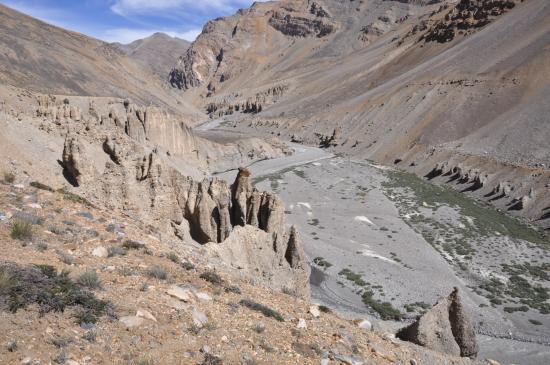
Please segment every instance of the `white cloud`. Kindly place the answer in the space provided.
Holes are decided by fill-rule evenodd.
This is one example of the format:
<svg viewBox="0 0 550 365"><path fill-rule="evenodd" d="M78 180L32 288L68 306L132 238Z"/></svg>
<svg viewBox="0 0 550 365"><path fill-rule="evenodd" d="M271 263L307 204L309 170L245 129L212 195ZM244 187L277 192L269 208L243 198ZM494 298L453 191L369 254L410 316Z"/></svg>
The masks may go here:
<svg viewBox="0 0 550 365"><path fill-rule="evenodd" d="M173 37L177 37L192 42L200 33L202 29L193 29L183 32L179 32L171 30L153 29L141 29L119 28L106 30L100 38L108 42L118 42L123 44L127 44L139 39L148 37L157 32L163 32Z"/></svg>
<svg viewBox="0 0 550 365"><path fill-rule="evenodd" d="M134 14L142 15L147 14L151 14L151 12L158 12L159 15L167 14L167 11L177 11L186 13L215 11L220 12L230 12L240 7L249 6L254 0L116 0L114 4L111 6L111 10L119 15L126 16Z"/></svg>

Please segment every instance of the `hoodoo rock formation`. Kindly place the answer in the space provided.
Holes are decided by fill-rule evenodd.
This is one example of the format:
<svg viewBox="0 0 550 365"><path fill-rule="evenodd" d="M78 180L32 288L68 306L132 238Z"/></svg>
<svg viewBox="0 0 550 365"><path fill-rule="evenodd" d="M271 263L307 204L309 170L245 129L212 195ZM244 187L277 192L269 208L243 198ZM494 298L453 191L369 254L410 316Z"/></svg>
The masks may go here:
<svg viewBox="0 0 550 365"><path fill-rule="evenodd" d="M444 353L465 357L476 357L478 350L474 328L472 323L468 315L465 310L459 294L458 288L455 288L451 294L446 298L437 303L433 308L423 315L414 323L402 329L396 334L398 338Z"/></svg>
<svg viewBox="0 0 550 365"><path fill-rule="evenodd" d="M72 126L75 130L67 134L61 161L68 181L90 200L100 202L110 208L126 212L143 222L159 228L162 236L169 238L192 239L228 265L243 269L246 275L254 276L258 282L277 289L286 288L303 297L309 297L309 268L306 262L301 242L295 228L287 232L284 220L284 204L277 195L259 191L252 187L249 170L241 168L233 185L217 178L197 180L177 168L178 162L162 151L170 150L175 157L188 155L191 148L201 149L208 145L207 141L201 144L185 125L179 126L160 111L148 108L144 109L124 101L122 110L112 109L108 114L78 130L77 125ZM177 140L169 130L180 130L182 135Z"/></svg>

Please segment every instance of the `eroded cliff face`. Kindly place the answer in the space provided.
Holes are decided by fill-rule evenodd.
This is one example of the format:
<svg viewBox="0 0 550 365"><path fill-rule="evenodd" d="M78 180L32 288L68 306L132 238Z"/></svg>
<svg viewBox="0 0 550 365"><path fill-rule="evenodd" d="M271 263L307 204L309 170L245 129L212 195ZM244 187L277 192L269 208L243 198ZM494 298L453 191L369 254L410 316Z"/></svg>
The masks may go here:
<svg viewBox="0 0 550 365"><path fill-rule="evenodd" d="M142 108L127 101L108 103L108 113L101 103L90 103L88 113L82 113L80 108L66 100L57 105L54 97L39 96L40 104L36 113L49 125L66 131L63 152L60 158L64 176L77 192L98 205L127 214L152 227L156 227L161 237L172 239L178 237L184 241L206 245L208 250L228 265L240 268L246 275L255 276L258 272L263 273L255 280L276 289L286 289L304 297L309 297L309 270L298 234L294 228L288 232L284 220L284 203L274 194L258 191L251 186L249 170L241 169L233 185L217 178L196 180L179 167L185 163L188 169L192 167L189 160L194 160L197 169L209 164L201 159L206 155L215 160L216 154L228 151L228 146L218 146L214 143L197 137L185 124L156 108Z"/></svg>
<svg viewBox="0 0 550 365"><path fill-rule="evenodd" d="M294 228L287 232L284 220L284 206L279 197L273 194L259 191L251 187L250 174L247 169L241 169L235 182L230 186L224 181L216 178L199 181L183 175L161 158L156 151L144 148L121 134L115 138L104 136L104 150L111 159L101 174L89 164L90 159L81 148L72 147L82 145L77 135L67 135L63 160L64 166L71 179L78 181L78 189L91 200L136 217L141 221L159 229L165 237L178 237L184 240L191 239L200 244L207 246L207 250L227 264L241 270L258 282L279 290L284 288L303 297L309 297L309 269L298 234ZM255 277L259 271L261 276Z"/></svg>

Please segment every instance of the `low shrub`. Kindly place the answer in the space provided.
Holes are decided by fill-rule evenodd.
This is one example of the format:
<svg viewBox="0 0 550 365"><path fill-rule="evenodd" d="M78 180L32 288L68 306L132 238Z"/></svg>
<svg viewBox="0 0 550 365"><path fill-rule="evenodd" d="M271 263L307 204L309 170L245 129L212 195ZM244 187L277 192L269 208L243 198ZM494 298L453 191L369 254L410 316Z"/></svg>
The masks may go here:
<svg viewBox="0 0 550 365"><path fill-rule="evenodd" d="M216 272L210 271L205 271L207 272L203 272L199 277L204 280L209 282L215 285L221 285L223 284L223 280Z"/></svg>
<svg viewBox="0 0 550 365"><path fill-rule="evenodd" d="M11 184L15 182L15 178L16 178L14 174L10 172L4 172L3 175L3 182L9 184Z"/></svg>
<svg viewBox="0 0 550 365"><path fill-rule="evenodd" d="M283 322L284 320L283 316L281 314L274 310L262 304L253 301L248 299L243 299L238 303L252 310L254 310L262 313L264 316L276 319L278 321Z"/></svg>
<svg viewBox="0 0 550 365"><path fill-rule="evenodd" d="M78 309L78 313L86 313L78 316L78 323L92 321L106 314L112 309L108 302L96 298L93 294L71 279L68 271L57 272L54 267L47 265L39 265L32 267L26 267L11 263L0 263L0 309L5 309L13 312L31 305L36 304L42 314L50 312L63 312L66 308L71 307Z"/></svg>
<svg viewBox="0 0 550 365"><path fill-rule="evenodd" d="M36 181L32 181L30 184L30 186L38 189L48 191L50 192L54 192L55 190L49 186Z"/></svg>
<svg viewBox="0 0 550 365"><path fill-rule="evenodd" d="M24 241L31 239L33 234L32 223L28 221L19 219L14 219L11 224L11 228L10 235L13 239Z"/></svg>
<svg viewBox="0 0 550 365"><path fill-rule="evenodd" d="M179 263L180 261L180 259L178 255L172 252L170 252L167 256L167 258L171 261L175 263Z"/></svg>
<svg viewBox="0 0 550 365"><path fill-rule="evenodd" d="M149 268L147 272L147 276L161 280L165 280L168 278L168 274L165 269L159 266L154 266L150 268Z"/></svg>
<svg viewBox="0 0 550 365"><path fill-rule="evenodd" d="M128 250L139 250L145 247L146 246L142 243L132 240L127 240L123 243L122 247Z"/></svg>
<svg viewBox="0 0 550 365"><path fill-rule="evenodd" d="M86 271L80 275L77 281L78 283L79 284L90 289L97 289L101 288L101 282L95 271Z"/></svg>

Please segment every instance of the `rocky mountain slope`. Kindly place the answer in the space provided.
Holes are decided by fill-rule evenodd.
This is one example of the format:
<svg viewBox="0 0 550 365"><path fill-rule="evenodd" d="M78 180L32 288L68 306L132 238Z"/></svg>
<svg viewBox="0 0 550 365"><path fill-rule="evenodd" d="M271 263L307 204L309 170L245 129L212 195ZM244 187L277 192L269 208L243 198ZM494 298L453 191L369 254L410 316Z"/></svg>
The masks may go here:
<svg viewBox="0 0 550 365"><path fill-rule="evenodd" d="M47 24L0 4L0 82L44 93L130 98L145 105L151 103L181 113L192 120L201 115L191 106L184 103L178 95L165 88L156 76L140 65L142 55L128 56L118 48L110 44Z"/></svg>
<svg viewBox="0 0 550 365"><path fill-rule="evenodd" d="M181 89L186 98L215 117L226 116L242 129L280 135L304 143L323 146L405 169L426 177L441 162L462 171L457 175L451 167L433 178L492 203L499 208L527 218L546 228L550 228L550 181L547 119L549 79L548 49L550 5L544 0L512 1L371 1L367 2L286 0L278 2L259 3L232 16L209 22L170 75L172 86ZM499 192L504 185L509 187L504 195ZM483 183L476 182L479 175Z"/></svg>
<svg viewBox="0 0 550 365"><path fill-rule="evenodd" d="M176 62L179 56L185 52L191 44L185 40L170 36L164 33L156 33L146 38L137 40L128 44L115 43L114 45L122 50L132 59L138 63L144 68L151 71L163 81L166 81L167 76Z"/></svg>

